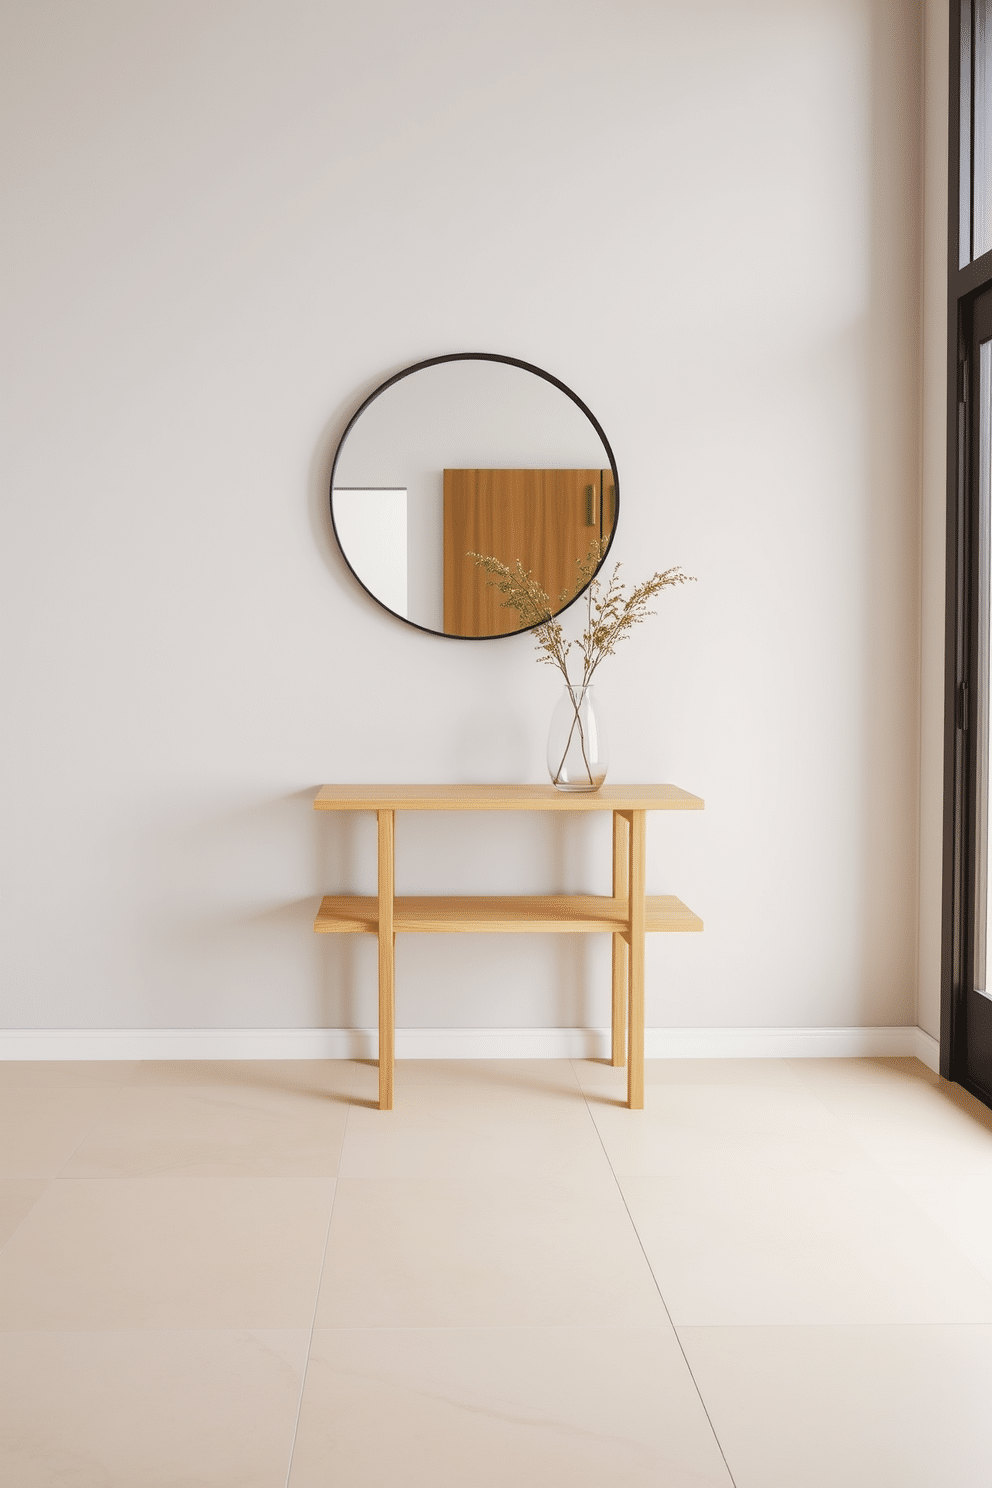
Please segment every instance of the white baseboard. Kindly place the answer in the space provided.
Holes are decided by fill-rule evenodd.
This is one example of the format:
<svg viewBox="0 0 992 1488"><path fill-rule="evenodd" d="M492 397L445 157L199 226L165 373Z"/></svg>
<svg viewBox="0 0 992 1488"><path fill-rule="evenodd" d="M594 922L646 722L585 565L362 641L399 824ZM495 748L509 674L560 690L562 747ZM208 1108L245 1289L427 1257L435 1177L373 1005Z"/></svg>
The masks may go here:
<svg viewBox="0 0 992 1488"><path fill-rule="evenodd" d="M177 1029L0 1029L0 1060L138 1060L374 1058L378 1049L375 1029L291 1029L188 1028ZM845 1028L648 1028L644 1037L647 1058L782 1058L915 1057L935 1072L939 1065L939 1044L918 1026ZM484 1029L405 1028L396 1031L396 1054L401 1059L440 1059L603 1058L609 1055L609 1029L565 1028Z"/></svg>
<svg viewBox="0 0 992 1488"><path fill-rule="evenodd" d="M939 1073L940 1057L940 1042L921 1028L917 1027L913 1031L915 1035L915 1044L914 1053L916 1058L935 1073Z"/></svg>

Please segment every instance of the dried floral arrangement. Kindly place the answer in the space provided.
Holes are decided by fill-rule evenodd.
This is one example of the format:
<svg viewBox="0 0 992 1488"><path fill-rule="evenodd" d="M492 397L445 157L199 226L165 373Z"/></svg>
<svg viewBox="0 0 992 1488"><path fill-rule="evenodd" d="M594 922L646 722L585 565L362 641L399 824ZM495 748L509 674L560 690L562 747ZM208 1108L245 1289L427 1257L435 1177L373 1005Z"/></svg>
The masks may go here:
<svg viewBox="0 0 992 1488"><path fill-rule="evenodd" d="M605 584L597 572L607 545L594 540L585 558L576 561L577 575L574 589L563 591L556 606L518 558L513 569L492 556L468 553L490 577L488 581L503 597L502 604L517 614L521 629L533 629L539 662L555 666L562 674L575 714L562 762L563 766L574 731L578 728L584 761L589 769L580 711L583 690L590 685L597 668L633 630L656 612L648 608L650 601L664 589L695 581L677 566L658 572L628 592L619 575L621 565L617 563ZM567 640L557 613L586 588L585 627L580 639ZM573 682L569 669L569 657L576 650L581 658L581 680Z"/></svg>

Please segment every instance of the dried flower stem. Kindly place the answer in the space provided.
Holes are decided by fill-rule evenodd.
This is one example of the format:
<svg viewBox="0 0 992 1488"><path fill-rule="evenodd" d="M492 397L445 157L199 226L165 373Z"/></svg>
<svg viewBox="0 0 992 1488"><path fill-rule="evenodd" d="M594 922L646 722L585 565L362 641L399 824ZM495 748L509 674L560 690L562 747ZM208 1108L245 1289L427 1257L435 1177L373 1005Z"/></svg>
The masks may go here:
<svg viewBox="0 0 992 1488"><path fill-rule="evenodd" d="M581 698L599 666L634 629L655 612L648 608L650 600L664 589L692 581L678 566L656 573L628 593L619 578L620 564L616 564L608 580L604 584L597 571L607 544L595 540L584 559L577 560L577 577L573 591L563 591L556 606L518 558L513 569L492 556L468 553L490 577L488 581L503 597L503 605L517 613L521 629L533 629L539 662L555 666L562 673L575 714L563 758L553 779L557 785L577 724L583 757L592 784L580 709ZM586 624L580 639L567 641L557 615L584 587L586 591ZM577 650L581 658L581 680L573 683L569 670L569 655Z"/></svg>

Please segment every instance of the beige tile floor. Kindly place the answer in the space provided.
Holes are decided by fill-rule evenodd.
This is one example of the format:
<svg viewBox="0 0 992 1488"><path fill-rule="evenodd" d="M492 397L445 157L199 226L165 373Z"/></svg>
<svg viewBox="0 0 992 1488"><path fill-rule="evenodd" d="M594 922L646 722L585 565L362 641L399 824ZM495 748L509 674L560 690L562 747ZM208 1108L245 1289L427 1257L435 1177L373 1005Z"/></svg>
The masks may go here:
<svg viewBox="0 0 992 1488"><path fill-rule="evenodd" d="M992 1115L914 1061L650 1062L644 1112L622 1107L623 1073L590 1061L400 1063L394 1112L375 1111L376 1068L355 1062L0 1065L0 1483L6 1488L331 1488L630 1487L866 1488L992 1485Z"/></svg>

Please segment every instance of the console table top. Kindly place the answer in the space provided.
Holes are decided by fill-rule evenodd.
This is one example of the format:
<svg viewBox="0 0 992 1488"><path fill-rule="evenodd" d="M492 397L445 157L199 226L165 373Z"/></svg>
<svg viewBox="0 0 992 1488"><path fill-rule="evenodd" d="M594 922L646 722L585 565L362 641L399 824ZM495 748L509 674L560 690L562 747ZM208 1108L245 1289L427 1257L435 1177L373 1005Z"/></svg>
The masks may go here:
<svg viewBox="0 0 992 1488"><path fill-rule="evenodd" d="M562 792L550 784L381 785L344 784L321 786L314 801L314 810L341 811L440 811L535 811L593 812L601 811L703 810L704 800L672 784L636 785L605 785L595 792Z"/></svg>

